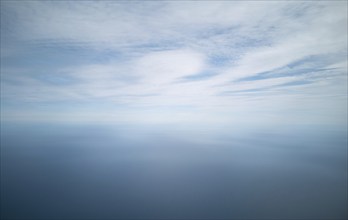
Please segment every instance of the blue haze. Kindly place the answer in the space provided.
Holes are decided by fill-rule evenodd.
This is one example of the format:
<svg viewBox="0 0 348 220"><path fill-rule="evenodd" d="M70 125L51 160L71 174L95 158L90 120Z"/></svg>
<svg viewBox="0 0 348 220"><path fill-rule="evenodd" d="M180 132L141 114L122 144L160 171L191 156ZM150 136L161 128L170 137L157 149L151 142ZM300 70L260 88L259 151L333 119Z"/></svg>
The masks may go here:
<svg viewBox="0 0 348 220"><path fill-rule="evenodd" d="M314 132L310 129L288 132L281 129L248 132L220 132L217 136L199 141L204 135L206 129L202 128L199 135L184 130L180 131L164 127L146 127L142 128L86 125L28 124L3 124L1 136L1 183L2 218L7 219L162 219L295 219L343 219L347 216L346 157L347 134L330 129Z"/></svg>

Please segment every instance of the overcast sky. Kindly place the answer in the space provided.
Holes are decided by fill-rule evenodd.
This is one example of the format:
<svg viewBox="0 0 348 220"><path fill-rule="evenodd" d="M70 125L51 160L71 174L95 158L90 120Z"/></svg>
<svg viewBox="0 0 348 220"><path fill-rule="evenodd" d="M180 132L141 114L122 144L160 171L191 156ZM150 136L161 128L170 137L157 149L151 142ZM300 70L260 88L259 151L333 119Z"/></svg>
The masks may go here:
<svg viewBox="0 0 348 220"><path fill-rule="evenodd" d="M238 125L273 125L297 123L315 125L346 125L347 109L347 1L339 1L150 1L142 2L132 1L1 1L1 120L50 121L116 123L207 123L220 124L233 122Z"/></svg>

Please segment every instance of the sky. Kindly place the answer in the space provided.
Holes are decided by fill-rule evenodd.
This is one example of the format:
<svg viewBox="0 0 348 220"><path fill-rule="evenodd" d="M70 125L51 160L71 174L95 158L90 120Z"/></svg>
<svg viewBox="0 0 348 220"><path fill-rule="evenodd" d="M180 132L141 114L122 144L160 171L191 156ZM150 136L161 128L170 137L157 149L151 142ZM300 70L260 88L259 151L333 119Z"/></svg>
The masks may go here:
<svg viewBox="0 0 348 220"><path fill-rule="evenodd" d="M178 126L229 126L240 128L289 125L332 126L346 129L347 123L347 1L341 1L137 1L5 1L1 0L1 120L5 122L52 122L75 123L136 124L174 124Z"/></svg>

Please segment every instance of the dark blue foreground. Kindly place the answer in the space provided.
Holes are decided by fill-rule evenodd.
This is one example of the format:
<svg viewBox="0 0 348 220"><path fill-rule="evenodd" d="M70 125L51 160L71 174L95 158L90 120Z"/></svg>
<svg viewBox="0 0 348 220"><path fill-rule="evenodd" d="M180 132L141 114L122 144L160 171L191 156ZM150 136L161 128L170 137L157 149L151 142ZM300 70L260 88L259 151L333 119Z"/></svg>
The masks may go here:
<svg viewBox="0 0 348 220"><path fill-rule="evenodd" d="M3 124L1 131L1 218L6 219L162 219L239 219L243 218L262 219L345 219L347 215L347 137L344 131L302 129L294 132L270 131L242 133L236 133L226 130L222 133L209 130L193 133L167 128L138 128L122 126L115 127L99 126L35 125L12 125Z"/></svg>

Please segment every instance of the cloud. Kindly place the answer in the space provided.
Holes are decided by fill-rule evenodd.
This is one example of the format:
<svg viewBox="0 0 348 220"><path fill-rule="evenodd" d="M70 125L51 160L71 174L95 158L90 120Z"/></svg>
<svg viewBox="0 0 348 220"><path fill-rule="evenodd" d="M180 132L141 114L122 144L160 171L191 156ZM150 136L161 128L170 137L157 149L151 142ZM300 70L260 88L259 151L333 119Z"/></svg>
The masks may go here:
<svg viewBox="0 0 348 220"><path fill-rule="evenodd" d="M170 83L182 77L189 75L196 74L204 70L205 65L204 56L196 52L187 50L173 50L169 51L152 52L146 55L137 60L135 66L135 72L139 74L143 78L143 82L148 83L158 84L165 83Z"/></svg>
<svg viewBox="0 0 348 220"><path fill-rule="evenodd" d="M71 114L81 108L71 110L67 103L80 103L89 109L96 105L102 105L100 112L111 117L123 108L132 113L128 118L141 118L145 108L166 109L165 111L152 111L153 117L164 120L174 114L184 118L194 117L196 109L201 109L207 117L223 113L227 117L245 117L251 112L281 112L288 115L291 111L273 103L281 103L291 109L295 99L298 111L311 99L318 101L312 105L312 110L334 103L341 106L342 97L346 97L347 63L347 2L330 2L208 2L115 2L101 1L83 2L37 1L17 2L1 1L1 95L6 111L21 112L16 106L49 105L69 109ZM50 110L44 114L59 114L59 111ZM87 115L97 115L99 111L90 111ZM333 114L330 109L324 108L327 115ZM331 96L330 101L324 99L327 95ZM110 103L113 107L100 103ZM177 112L172 114L164 112Z"/></svg>

